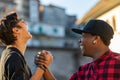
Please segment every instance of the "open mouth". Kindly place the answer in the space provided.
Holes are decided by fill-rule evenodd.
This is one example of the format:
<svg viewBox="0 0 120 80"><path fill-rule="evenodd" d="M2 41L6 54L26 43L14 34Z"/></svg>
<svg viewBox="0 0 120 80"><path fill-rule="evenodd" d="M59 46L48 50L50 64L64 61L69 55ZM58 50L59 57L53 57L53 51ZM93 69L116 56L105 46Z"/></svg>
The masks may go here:
<svg viewBox="0 0 120 80"><path fill-rule="evenodd" d="M80 48L83 49L83 47L84 46L80 45Z"/></svg>

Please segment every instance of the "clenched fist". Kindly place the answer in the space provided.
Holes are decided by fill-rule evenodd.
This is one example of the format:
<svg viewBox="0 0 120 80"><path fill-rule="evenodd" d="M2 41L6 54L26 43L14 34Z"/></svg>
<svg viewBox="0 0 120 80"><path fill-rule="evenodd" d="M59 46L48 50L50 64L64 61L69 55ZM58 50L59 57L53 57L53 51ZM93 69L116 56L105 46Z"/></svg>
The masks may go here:
<svg viewBox="0 0 120 80"><path fill-rule="evenodd" d="M52 63L53 59L53 57L50 51L42 50L43 51L39 52L38 53L36 56L34 61L36 65L45 65L43 66L47 67Z"/></svg>

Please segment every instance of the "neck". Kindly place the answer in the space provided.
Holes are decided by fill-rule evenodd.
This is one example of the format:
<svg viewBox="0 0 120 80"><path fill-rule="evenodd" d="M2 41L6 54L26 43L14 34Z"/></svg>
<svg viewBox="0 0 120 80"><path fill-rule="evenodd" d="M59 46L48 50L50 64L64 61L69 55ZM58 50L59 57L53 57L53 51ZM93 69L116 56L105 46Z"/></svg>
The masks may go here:
<svg viewBox="0 0 120 80"><path fill-rule="evenodd" d="M13 45L9 45L6 47L14 47L18 49L21 53L23 56L26 49L26 45L19 44L15 44Z"/></svg>
<svg viewBox="0 0 120 80"><path fill-rule="evenodd" d="M94 53L93 57L93 60L95 60L101 56L104 55L105 52L109 50L110 49L106 46L105 46L101 48L99 46L99 48L95 50L96 51L92 53Z"/></svg>

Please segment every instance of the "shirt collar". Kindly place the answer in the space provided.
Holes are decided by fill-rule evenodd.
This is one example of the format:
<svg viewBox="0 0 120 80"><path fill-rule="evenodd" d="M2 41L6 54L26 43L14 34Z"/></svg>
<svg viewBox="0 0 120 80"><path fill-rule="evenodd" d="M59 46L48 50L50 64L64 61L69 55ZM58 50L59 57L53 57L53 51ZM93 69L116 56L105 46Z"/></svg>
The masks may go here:
<svg viewBox="0 0 120 80"><path fill-rule="evenodd" d="M98 64L103 61L106 60L111 56L112 52L109 50L104 53L104 54L94 61L94 62Z"/></svg>

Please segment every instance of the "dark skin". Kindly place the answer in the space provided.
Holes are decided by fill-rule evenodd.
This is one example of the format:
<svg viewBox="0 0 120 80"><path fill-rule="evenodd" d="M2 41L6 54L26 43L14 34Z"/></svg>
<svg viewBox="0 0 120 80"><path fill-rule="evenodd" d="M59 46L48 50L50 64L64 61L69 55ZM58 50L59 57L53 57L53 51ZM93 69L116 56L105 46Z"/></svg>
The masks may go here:
<svg viewBox="0 0 120 80"><path fill-rule="evenodd" d="M39 53L41 54L38 54L35 58L35 64L37 65L41 64L39 65L42 65L46 67L46 68L45 72L43 69L44 72L43 73L44 80L55 80L55 78L48 68L48 66L52 63L53 57L51 53L48 51L44 50Z"/></svg>
<svg viewBox="0 0 120 80"><path fill-rule="evenodd" d="M96 59L102 55L109 49L108 46L105 45L101 39L100 36L97 35L93 35L89 33L84 33L83 32L82 37L80 40L80 45L82 53L84 56L92 57L94 60Z"/></svg>
<svg viewBox="0 0 120 80"><path fill-rule="evenodd" d="M82 37L79 42L81 43L79 44L83 47L81 47L82 53L84 56L92 57L94 60L100 57L101 56L109 49L108 46L105 45L102 41L100 37L101 36L95 35L93 35L89 33L84 33L83 32ZM36 57L36 62L34 63L39 64L41 64L46 66L48 65L47 61L48 63L47 54L51 52L45 52L47 53L43 52L42 52L39 57ZM44 76L45 80L54 80L56 79L52 76L48 74L45 74L44 72ZM45 54L42 54L43 53Z"/></svg>

